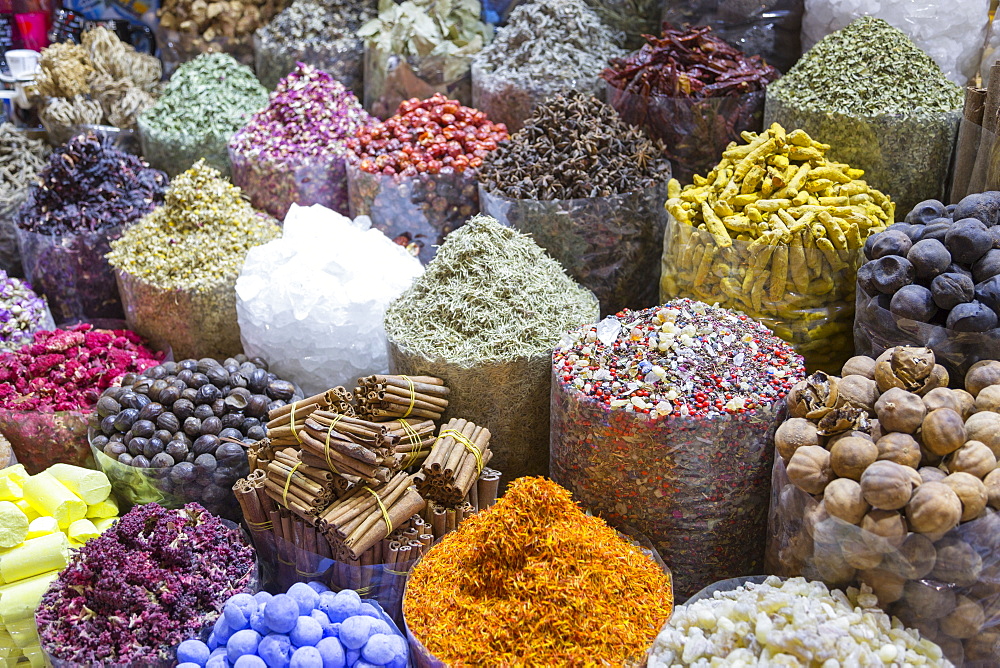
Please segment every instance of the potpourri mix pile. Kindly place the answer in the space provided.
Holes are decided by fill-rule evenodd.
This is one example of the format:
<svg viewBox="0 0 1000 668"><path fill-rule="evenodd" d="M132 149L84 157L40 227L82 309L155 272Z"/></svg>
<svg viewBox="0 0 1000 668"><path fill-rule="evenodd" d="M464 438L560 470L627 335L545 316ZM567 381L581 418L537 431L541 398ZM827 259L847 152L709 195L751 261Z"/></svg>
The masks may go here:
<svg viewBox="0 0 1000 668"><path fill-rule="evenodd" d="M52 329L51 317L45 300L34 292L28 282L8 275L6 271L0 270L0 353L13 351L31 342L36 329Z"/></svg>

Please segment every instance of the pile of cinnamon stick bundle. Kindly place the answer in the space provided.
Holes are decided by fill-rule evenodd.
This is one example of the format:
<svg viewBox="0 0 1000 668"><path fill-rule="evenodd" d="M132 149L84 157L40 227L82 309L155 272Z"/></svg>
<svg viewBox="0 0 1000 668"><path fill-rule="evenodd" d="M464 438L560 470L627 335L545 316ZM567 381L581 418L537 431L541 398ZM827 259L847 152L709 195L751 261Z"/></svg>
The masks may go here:
<svg viewBox="0 0 1000 668"><path fill-rule="evenodd" d="M1000 63L996 63L991 67L988 88L970 85L966 90L962 120L957 138L949 200L955 204L968 194L1000 189L1000 102Z"/></svg>

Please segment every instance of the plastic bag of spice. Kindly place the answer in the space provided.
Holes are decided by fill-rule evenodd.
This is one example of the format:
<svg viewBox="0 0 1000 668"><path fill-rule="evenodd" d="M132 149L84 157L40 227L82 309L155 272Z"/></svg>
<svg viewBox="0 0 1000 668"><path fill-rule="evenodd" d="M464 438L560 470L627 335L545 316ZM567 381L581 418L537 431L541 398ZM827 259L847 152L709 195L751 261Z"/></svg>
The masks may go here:
<svg viewBox="0 0 1000 668"><path fill-rule="evenodd" d="M934 351L938 363L944 366L952 378L963 378L971 366L981 360L1000 359L1000 328L982 332L957 331L937 324L931 324L897 316L888 309L889 298L868 295L862 287L857 286L856 311L854 329L854 344L856 354L876 358L886 350L898 346L927 347Z"/></svg>
<svg viewBox="0 0 1000 668"><path fill-rule="evenodd" d="M262 38L258 32L254 36L255 62L255 71L262 84L269 90L273 90L279 81L293 70L298 62L306 63L330 74L361 98L364 93L363 81L364 73L364 46L361 39L353 39L346 49L343 42L328 43L320 41L312 44L305 50L290 49L288 45Z"/></svg>
<svg viewBox="0 0 1000 668"><path fill-rule="evenodd" d="M483 213L532 237L538 244L563 265L570 276L594 292L601 304L602 316L626 308L643 308L657 304L660 244L667 217L663 204L667 196L666 181L638 191L606 197L560 200L509 199L497 193L489 193L480 185L480 200Z"/></svg>
<svg viewBox="0 0 1000 668"><path fill-rule="evenodd" d="M372 115L384 119L394 115L401 102L414 98L425 99L436 93L441 93L467 106L471 104L472 98L471 54L463 58L456 55L416 57L387 53L376 47L366 46L364 52L364 107ZM456 62L465 65L461 67L456 66Z"/></svg>
<svg viewBox="0 0 1000 668"><path fill-rule="evenodd" d="M666 0L663 6L662 21L677 25L710 25L719 36L749 54L762 55L768 62L784 72L791 68L801 55L800 31L804 9L804 0L760 0L749 3L739 0Z"/></svg>
<svg viewBox="0 0 1000 668"><path fill-rule="evenodd" d="M196 33L185 33L159 27L156 31L156 38L159 49L159 56L163 64L164 77L168 78L176 70L178 66L195 58L202 53L227 53L244 65L253 68L255 63L254 42L252 33L236 37L218 36L208 40Z"/></svg>
<svg viewBox="0 0 1000 668"><path fill-rule="evenodd" d="M765 91L755 91L736 96L695 99L684 97L668 97L660 95L644 96L624 91L607 81L606 86L607 101L627 123L643 128L652 138L662 140L667 148L667 156L671 161L675 178L687 184L695 173L703 174L710 171L731 141L740 141L740 134L744 131L758 132L762 129L765 98Z"/></svg>
<svg viewBox="0 0 1000 668"><path fill-rule="evenodd" d="M256 156L248 156L230 145L229 154L233 183L239 186L248 197L253 207L267 212L279 220L283 219L293 202L302 206L319 204L346 215L349 209L346 164L346 156L305 156L290 152L282 159L273 160Z"/></svg>
<svg viewBox="0 0 1000 668"><path fill-rule="evenodd" d="M236 310L235 277L230 281L217 282L212 288L184 290L158 288L124 271L117 271L117 279L128 327L150 340L165 340L179 359L211 357L221 359L242 353L242 346Z"/></svg>
<svg viewBox="0 0 1000 668"><path fill-rule="evenodd" d="M880 607L941 646L947 656L957 667L992 667L1000 649L1000 513L990 510L939 537L906 531L905 519L899 535L888 538L827 513L821 497L813 497L790 482L784 460L776 455L773 470L767 558L767 572L786 577L802 576L838 587L857 586L866 582L878 597ZM900 514L891 511L879 511L889 518L877 530L888 535L889 519Z"/></svg>
<svg viewBox="0 0 1000 668"><path fill-rule="evenodd" d="M24 270L22 265L17 236L17 212L24 202L27 195L26 190L23 196L0 208L0 269L7 272L9 276L24 277Z"/></svg>
<svg viewBox="0 0 1000 668"><path fill-rule="evenodd" d="M142 154L149 163L164 171L172 178L188 169L200 159L204 158L227 177L230 169L228 151L229 136L205 135L195 138L165 132L150 125L144 116L140 116L137 123Z"/></svg>
<svg viewBox="0 0 1000 668"><path fill-rule="evenodd" d="M60 235L50 235L28 231L18 226L18 243L25 275L37 292L45 295L54 319L59 325L97 318L122 319L123 312L113 270L104 257L110 250L110 242L120 236L123 228L115 226L99 232L83 232Z"/></svg>
<svg viewBox="0 0 1000 668"><path fill-rule="evenodd" d="M0 409L0 432L10 443L20 463L24 464L30 474L34 475L44 470L54 463L62 462L93 469L94 460L87 442L87 427L90 411L21 411Z"/></svg>
<svg viewBox="0 0 1000 668"><path fill-rule="evenodd" d="M445 166L438 174L420 173L413 176L374 174L363 171L357 165L347 164L347 180L350 215L353 219L361 215L370 216L373 226L398 243L405 246L425 264L433 258L447 234L465 223L468 218L480 210L476 172L470 168L459 173Z"/></svg>

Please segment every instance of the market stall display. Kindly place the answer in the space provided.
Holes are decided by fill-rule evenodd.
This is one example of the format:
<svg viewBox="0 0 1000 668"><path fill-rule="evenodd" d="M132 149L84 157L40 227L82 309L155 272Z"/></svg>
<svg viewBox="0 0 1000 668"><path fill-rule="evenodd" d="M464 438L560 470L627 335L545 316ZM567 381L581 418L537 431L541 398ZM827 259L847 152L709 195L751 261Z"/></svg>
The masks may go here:
<svg viewBox="0 0 1000 668"><path fill-rule="evenodd" d="M493 664L574 665L592 662L620 665L640 657L671 613L673 598L670 575L653 558L623 538L599 518L586 515L563 487L542 478L522 478L491 508L471 518L432 549L412 571L404 598L404 617L417 665L480 665Z"/></svg>
<svg viewBox="0 0 1000 668"><path fill-rule="evenodd" d="M371 218L373 226L420 258L424 265L431 260L446 236L478 211L477 171L485 157L509 137L505 125L491 122L484 112L466 107L440 93L423 100L411 99L400 104L396 114L386 121L363 127L346 143L355 156L347 165L350 216L366 215Z"/></svg>
<svg viewBox="0 0 1000 668"><path fill-rule="evenodd" d="M246 545L238 529L230 527L195 503L172 511L153 503L133 508L104 533L71 554L68 566L53 580L36 613L41 646L53 663L75 665L112 665L117 664L174 665L177 644L219 619L226 599L255 586L257 568L253 549ZM135 621L123 625L122 614Z"/></svg>
<svg viewBox="0 0 1000 668"><path fill-rule="evenodd" d="M160 92L162 72L161 63L155 56L138 52L130 45L122 42L116 34L104 27L98 26L84 32L79 44L68 42L54 44L42 50L39 73L34 90L38 97L38 114L52 144L57 147L82 130L81 126L110 126L129 133L133 132L139 115L153 105Z"/></svg>
<svg viewBox="0 0 1000 668"><path fill-rule="evenodd" d="M224 0L208 2L201 0L161 0L156 13L158 21L156 34L161 58L168 76L180 65L196 58L201 54L219 52L230 55L248 68L255 64L254 43L254 33L269 22L286 5L286 0L243 0L235 6Z"/></svg>
<svg viewBox="0 0 1000 668"><path fill-rule="evenodd" d="M764 124L778 123L787 128L799 128L831 146L828 158L864 170L870 184L891 197L905 211L926 198L943 198L963 103L962 89L947 79L933 59L916 46L907 36L881 19L865 16L818 42L783 78L768 86ZM869 76L858 77L858 71L868 72Z"/></svg>
<svg viewBox="0 0 1000 668"><path fill-rule="evenodd" d="M54 324L45 299L34 292L27 281L9 276L0 268L0 353L11 352L31 343L36 331L54 329Z"/></svg>
<svg viewBox="0 0 1000 668"><path fill-rule="evenodd" d="M152 165L174 177L188 169L200 159L206 159L208 164L228 176L230 168L227 146L233 134L245 125L251 116L267 104L268 95L249 68L240 64L227 54L209 53L197 57L174 72L156 103L139 117L138 126L143 155Z"/></svg>
<svg viewBox="0 0 1000 668"><path fill-rule="evenodd" d="M112 268L104 258L111 241L119 237L125 229L164 201L167 178L165 174L150 167L144 160L113 147L109 139L87 133L73 138L50 155L46 166L38 175L38 181L17 213L17 234L20 253L26 276L36 290L45 295L56 323L60 325L97 318L122 318L123 312Z"/></svg>
<svg viewBox="0 0 1000 668"><path fill-rule="evenodd" d="M253 115L247 124L230 139L228 148L233 184L241 188L253 206L283 220L291 204L309 205L320 204L346 214L348 209L346 162L346 139L355 135L360 128L373 122L356 97L330 74L300 62L277 86L267 107Z"/></svg>
<svg viewBox="0 0 1000 668"><path fill-rule="evenodd" d="M23 268L17 243L16 222L16 213L26 198L38 174L46 165L50 150L46 142L41 139L31 139L25 131L18 129L13 123L2 123L0 127L0 269L13 277L23 277Z"/></svg>
<svg viewBox="0 0 1000 668"><path fill-rule="evenodd" d="M85 465L93 462L86 441L87 422L101 393L127 374L140 372L154 365L163 358L163 353L155 353L145 346L139 336L129 330L110 330L95 328L89 324L80 324L66 330L37 331L31 343L11 352L0 354L0 431L11 443L19 461L32 473L37 473L57 462Z"/></svg>
<svg viewBox="0 0 1000 668"><path fill-rule="evenodd" d="M166 192L164 204L126 230L120 239L112 243L107 262L115 269L129 326L141 334L167 341L177 357L226 357L242 352L236 308L235 284L248 250L278 237L280 229L273 219L257 211L243 198L241 190L223 179L218 171L200 159L194 166L173 180Z"/></svg>
<svg viewBox="0 0 1000 668"><path fill-rule="evenodd" d="M852 353L856 273L867 238L894 222L895 206L889 198L863 181L864 171L826 158L831 146L818 142L802 130L788 131L775 123L762 134L744 133L745 145L730 144L716 168L684 188L672 180L666 208L670 215L664 239L660 289L661 300L687 296L742 311L765 324L802 354L810 368L838 369Z"/></svg>
<svg viewBox="0 0 1000 668"><path fill-rule="evenodd" d="M956 205L947 207L937 199L921 202L900 222L869 238L865 246L866 263L858 270L857 310L854 330L856 354L876 357L896 345L927 346L934 351L936 359L955 378L962 378L972 365L981 360L1000 357L996 338L1000 303L1000 251L993 248L1000 237L1000 192L986 192L967 196Z"/></svg>
<svg viewBox="0 0 1000 668"><path fill-rule="evenodd" d="M68 563L71 548L78 548L99 535L117 520L118 510L107 478L99 472L65 464L57 464L32 477L21 464L0 470L0 544L3 551L0 560L0 638L4 638L4 657L11 666L22 656L34 663L41 652L34 614L48 586Z"/></svg>
<svg viewBox="0 0 1000 668"><path fill-rule="evenodd" d="M877 608L876 598L867 585L845 591L829 590L823 583L797 578L785 580L770 576L761 584L749 583L729 591L716 592L713 597L677 607L672 617L657 637L648 655L647 664L650 668L665 668L678 665L707 665L723 654L728 661L754 665L793 661L798 665L835 661L858 665L949 665L940 648L915 629L906 628L896 619L891 619Z"/></svg>
<svg viewBox="0 0 1000 668"><path fill-rule="evenodd" d="M353 221L318 205L306 208L293 205L283 224L282 237L249 250L235 286L238 323L245 353L274 361L271 366L274 372L298 384L309 396L335 385L353 386L357 377L389 371L383 318L388 307L424 270L419 261L376 229L363 217Z"/></svg>
<svg viewBox="0 0 1000 668"><path fill-rule="evenodd" d="M362 99L364 92L363 87L364 43L355 32L376 16L376 2L369 0L361 2L345 1L295 0L266 25L256 31L254 38L255 71L262 84L270 90L300 62L313 66L330 74L346 88Z"/></svg>
<svg viewBox="0 0 1000 668"><path fill-rule="evenodd" d="M470 69L472 58L492 39L493 27L480 20L481 6L479 0L463 0L459 2L439 3L429 0L406 0L398 4L390 0L379 0L379 15L361 27L356 34L365 41L364 62L364 107L374 116L387 119L405 101L414 98L423 99L439 93L467 105L471 103L471 80Z"/></svg>
<svg viewBox="0 0 1000 668"><path fill-rule="evenodd" d="M301 391L292 383L268 371L267 364L258 358L251 360L242 355L219 362L210 358L171 361L122 377L120 385L106 389L97 401L96 412L91 421L90 444L99 467L108 475L120 500L128 504L159 503L168 507L178 507L194 500L218 515L239 519L236 502L231 491L234 482L248 473L246 446L265 437L268 411L302 399Z"/></svg>
<svg viewBox="0 0 1000 668"><path fill-rule="evenodd" d="M676 178L687 183L693 174L709 171L730 141L738 140L742 131L761 131L762 125L766 86L778 78L778 71L758 56L747 56L712 33L709 26L681 30L665 27L660 37L649 37L641 49L625 57L613 59L601 75L607 83L608 102L626 122L644 129L649 136L663 141Z"/></svg>
<svg viewBox="0 0 1000 668"><path fill-rule="evenodd" d="M656 303L658 258L666 216L663 206L671 173L663 145L623 122L612 108L587 94L571 91L553 96L537 107L521 131L484 158L480 174L480 196L483 212L531 237L567 269L567 273L598 297L603 315L626 307L646 307Z"/></svg>
<svg viewBox="0 0 1000 668"><path fill-rule="evenodd" d="M801 357L759 323L733 312L684 299L641 311L624 311L568 333L554 350L551 366L551 468L553 480L567 487L582 506L599 513L614 526L630 525L649 537L674 570L676 590L685 598L716 579L757 572L762 568L773 432L782 417L784 395L804 374Z"/></svg>
<svg viewBox="0 0 1000 668"><path fill-rule="evenodd" d="M222 615L206 642L193 637L178 645L177 658L183 667L229 665L310 667L331 666L352 667L383 666L390 668L407 668L409 656L406 640L390 617L385 614L376 601L365 600L352 590L334 592L320 583L298 583L275 596L266 592L237 594L225 602Z"/></svg>
<svg viewBox="0 0 1000 668"><path fill-rule="evenodd" d="M833 586L869 584L880 606L939 645L955 665L996 659L996 577L1000 532L997 489L998 422L996 397L1000 396L1000 362L982 362L972 367L964 378L951 379L929 348L895 347L875 359L859 356L848 361L839 377L818 372L793 387L788 395L788 418L776 432L768 562L770 573L821 580ZM950 381L964 389L947 389Z"/></svg>
<svg viewBox="0 0 1000 668"><path fill-rule="evenodd" d="M587 4L592 8L602 22L612 29L621 33L624 38L624 47L631 49L640 48L645 35L654 34L660 29L662 4L659 0L586 0Z"/></svg>
<svg viewBox="0 0 1000 668"><path fill-rule="evenodd" d="M514 8L506 25L498 29L494 40L475 56L472 63L472 105L483 111L494 121L504 123L511 133L519 130L538 104L564 89L570 88L603 97L603 86L598 76L609 60L626 55L621 48L621 36L602 23L597 14L582 0L531 0Z"/></svg>
<svg viewBox="0 0 1000 668"><path fill-rule="evenodd" d="M388 308L385 319L390 368L395 374L440 376L452 390L444 418L461 417L487 427L492 435L493 465L512 480L520 476L545 474L548 469L547 435L549 416L546 400L550 384L548 367L550 351L567 329L598 320L598 306L592 294L574 282L533 240L484 216L478 216L448 237L421 277Z"/></svg>

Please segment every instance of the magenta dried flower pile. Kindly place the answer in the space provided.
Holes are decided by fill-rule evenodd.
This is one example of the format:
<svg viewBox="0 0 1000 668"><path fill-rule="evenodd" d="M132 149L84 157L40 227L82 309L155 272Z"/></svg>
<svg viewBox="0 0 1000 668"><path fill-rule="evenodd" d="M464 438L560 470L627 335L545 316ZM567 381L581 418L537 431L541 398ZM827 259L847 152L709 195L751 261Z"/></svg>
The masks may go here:
<svg viewBox="0 0 1000 668"><path fill-rule="evenodd" d="M33 343L13 352L0 354L0 409L45 412L88 409L96 403L102 392L127 373L140 372L157 364L163 357L163 353L155 353L146 347L139 336L132 331L96 329L92 325L83 323L66 330L43 331L36 333Z"/></svg>
<svg viewBox="0 0 1000 668"><path fill-rule="evenodd" d="M215 620L228 597L247 588L255 569L255 554L236 531L195 503L171 511L154 503L133 508L105 533L79 549L46 593L35 615L43 648L55 659L85 665L172 662L174 647Z"/></svg>

